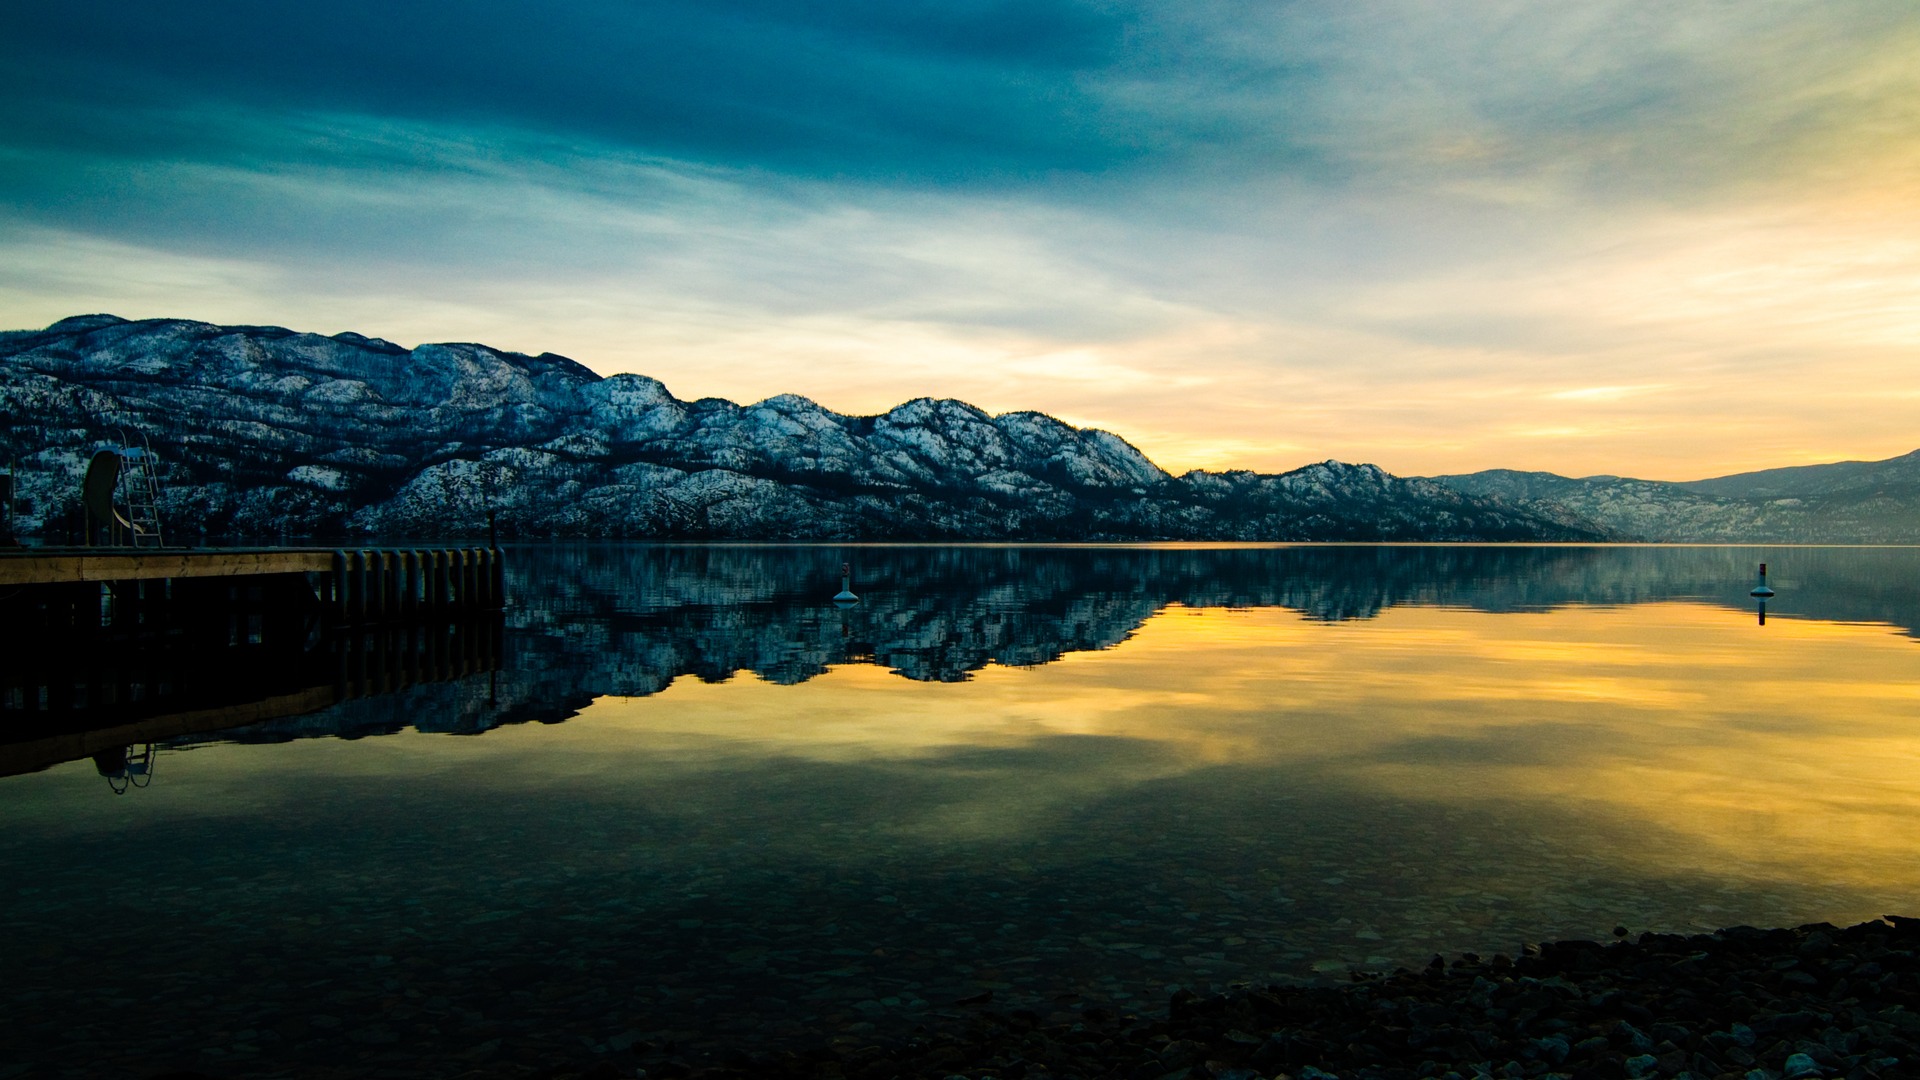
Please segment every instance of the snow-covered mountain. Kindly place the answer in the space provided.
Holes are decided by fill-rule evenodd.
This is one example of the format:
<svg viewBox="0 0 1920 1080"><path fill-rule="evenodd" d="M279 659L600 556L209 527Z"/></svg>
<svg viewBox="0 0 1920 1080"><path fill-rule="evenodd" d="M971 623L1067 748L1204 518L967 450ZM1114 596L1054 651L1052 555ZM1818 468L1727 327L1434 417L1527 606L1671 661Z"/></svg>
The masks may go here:
<svg viewBox="0 0 1920 1080"><path fill-rule="evenodd" d="M1573 479L1550 473L1498 470L1431 478L1463 493L1591 524L1622 539L1679 542L1920 543L1920 455L1920 450L1876 462L1847 462L1767 470L1692 482L1661 482L1606 476Z"/></svg>
<svg viewBox="0 0 1920 1080"><path fill-rule="evenodd" d="M492 512L504 537L839 539L1573 540L1603 538L1606 532L1556 507L1534 509L1429 480L1396 478L1375 467L1329 461L1280 475L1198 472L1171 477L1120 437L1027 411L992 416L956 400L915 399L878 416L846 416L791 394L744 406L717 399L679 401L659 381L634 374L603 378L565 357L503 352L470 343L406 347L348 332L329 337L274 328L93 315L66 319L44 330L0 333L0 418L16 465L15 526L21 536L64 539L79 521L79 478L95 448L144 436L166 464L161 512L175 542L211 536L477 536Z"/></svg>

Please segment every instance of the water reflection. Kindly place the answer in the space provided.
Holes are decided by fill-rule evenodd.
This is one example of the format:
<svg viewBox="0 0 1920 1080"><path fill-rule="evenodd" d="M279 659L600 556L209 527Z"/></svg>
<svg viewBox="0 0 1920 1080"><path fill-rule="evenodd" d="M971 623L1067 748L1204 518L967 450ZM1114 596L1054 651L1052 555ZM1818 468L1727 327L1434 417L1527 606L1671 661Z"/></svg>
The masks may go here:
<svg viewBox="0 0 1920 1080"><path fill-rule="evenodd" d="M153 782L157 747L150 742L122 747L105 749L95 753L92 758L97 771L115 794L124 794L133 788L145 788Z"/></svg>
<svg viewBox="0 0 1920 1080"><path fill-rule="evenodd" d="M1731 548L1436 547L1146 548L863 548L850 551L863 585L858 609L838 612L828 605L845 549L685 548L562 548L517 550L513 563L524 594L547 597L526 625L546 632L561 648L540 657L546 663L584 650L598 655L590 677L596 693L652 693L681 674L716 680L744 670L785 685L811 678L837 664L869 661L916 680L958 681L992 663L1019 666L1051 662L1068 653L1111 648L1163 608L1288 608L1319 622L1371 619L1397 606L1458 607L1491 612L1543 611L1571 605L1608 605L1690 600L1729 607L1745 605L1758 550ZM1773 604L1775 615L1851 622L1884 622L1911 634L1920 622L1920 583L1910 549L1799 549L1772 558L1784 595Z"/></svg>
<svg viewBox="0 0 1920 1080"><path fill-rule="evenodd" d="M1454 607L1502 613L1685 600L1731 609L1745 602L1757 551L1737 548L1291 547L1012 548L1008 547L824 548L578 546L516 549L509 563L513 608L496 710L435 709L415 719L421 730L473 732L506 723L562 720L597 697L653 695L683 677L722 682L743 671L780 685L797 685L844 664L870 664L915 681L958 682L992 665L1029 667L1117 646L1163 608L1290 609L1317 623L1368 620L1399 607ZM1796 549L1771 558L1784 595L1772 603L1776 617L1885 623L1911 635L1920 624L1920 577L1909 549ZM275 737L323 731L368 735L393 728L390 716L358 712L272 728ZM857 606L830 603L848 561L863 582Z"/></svg>
<svg viewBox="0 0 1920 1080"><path fill-rule="evenodd" d="M497 672L403 686L203 741L140 799L105 799L86 761L0 783L0 862L23 889L0 897L0 930L31 947L1 994L28 1058L98 1075L102 1045L128 1046L127 1063L249 1075L275 1067L452 1075L595 1056L611 1062L636 1038L716 1046L908 1028L951 1003L990 991L1006 1006L1075 999L1152 1007L1170 986L1325 974L1549 937L1859 918L1909 909L1920 890L1920 653L1912 641L1920 552L1666 549L607 549L521 550ZM136 966L99 954L97 927L137 920L155 930ZM1764 634L1748 622L1752 567L1765 557L1777 592ZM119 892L100 870L130 844L143 851L140 895ZM853 562L861 603L832 605L841 561Z"/></svg>
<svg viewBox="0 0 1920 1080"><path fill-rule="evenodd" d="M1502 613L1675 600L1732 606L1756 553L1736 548L1393 548L1207 548L677 548L572 546L515 550L508 582L516 602L511 621L328 634L312 619L287 619L268 606L242 637L225 625L131 642L8 641L0 656L0 713L8 739L174 718L131 734L200 734L258 720L242 738L383 734L408 727L472 733L501 724L561 721L600 696L648 696L688 675L710 682L746 672L777 684L798 684L843 664L868 663L913 680L957 683L990 666L1027 667L1117 646L1163 609L1291 609L1320 624L1376 618L1395 607L1457 607ZM1789 596L1774 602L1774 616L1894 625L1911 635L1920 623L1920 584L1911 550L1795 550L1773 558ZM497 668L485 695L334 710L333 703ZM854 562L861 568L862 601L830 604L835 583L844 591ZM46 764L44 752L30 762L0 750L0 775Z"/></svg>
<svg viewBox="0 0 1920 1080"><path fill-rule="evenodd" d="M1630 860L1638 869L1685 872L1716 847L1715 866L1757 880L1798 875L1859 885L1887 884L1890 864L1914 887L1905 831L1883 826L1920 817L1920 791L1904 771L1919 755L1920 655L1907 640L1836 624L1783 620L1757 641L1728 610L1680 602L1491 617L1458 609L1402 608L1371 622L1322 626L1278 610L1168 609L1122 648L1098 657L1070 658L1039 673L997 669L935 695L872 668L852 667L795 688L756 683L678 685L656 699L603 697L545 740L603 747L605 769L656 777L662 790L683 788L712 763L752 756L965 774L968 782L928 807L890 802L869 824L891 835L939 841L1032 838L1098 800L1125 800L1145 786L1220 772L1284 773L1313 788L1440 804L1496 799L1560 809L1640 836ZM1753 826L1765 818L1768 843L1747 851Z"/></svg>
<svg viewBox="0 0 1920 1080"><path fill-rule="evenodd" d="M1686 600L1719 607L1745 603L1753 565L1770 556L1786 595L1773 602L1776 617L1887 624L1911 636L1920 633L1920 558L1913 549L1783 549L1459 546L821 547L576 545L517 549L509 561L509 590L516 603L507 621L329 636L312 620L255 616L249 636L215 632L105 648L68 642L14 641L0 656L0 776L90 755L112 739L37 745L29 754L16 745L34 735L116 727L121 743L148 737L183 745L205 740L274 741L317 736L361 737L407 730L470 734L520 722L559 723L601 696L647 696L687 676L714 683L744 671L774 684L795 685L847 664L871 664L913 681L962 682L991 665L1025 667L1115 647L1164 609L1288 609L1323 624L1374 619L1395 608L1457 608L1506 613ZM425 681L458 680L477 670L490 672L486 693L415 695L382 704L336 705ZM848 585L856 564L862 583L859 603L828 602ZM1761 599L1756 620L1766 626L1769 602Z"/></svg>
<svg viewBox="0 0 1920 1080"><path fill-rule="evenodd" d="M353 736L431 726L437 713L482 718L475 730L506 719L496 691L505 628L499 616L460 621L330 630L302 617L268 620L265 629L244 637L190 632L132 637L89 635L0 639L0 777L42 769L56 763L92 758L117 792L150 784L155 746L178 749L213 740L280 741L310 735ZM383 705L361 706L362 700L403 696L413 687L484 680L486 695L431 693L433 704L396 716Z"/></svg>

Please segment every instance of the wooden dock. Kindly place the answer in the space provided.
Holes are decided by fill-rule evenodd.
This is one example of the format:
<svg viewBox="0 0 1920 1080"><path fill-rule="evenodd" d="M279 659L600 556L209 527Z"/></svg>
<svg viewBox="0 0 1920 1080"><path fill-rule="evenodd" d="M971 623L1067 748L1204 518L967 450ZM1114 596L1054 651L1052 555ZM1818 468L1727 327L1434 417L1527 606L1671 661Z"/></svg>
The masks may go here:
<svg viewBox="0 0 1920 1080"><path fill-rule="evenodd" d="M336 625L351 625L439 618L499 610L505 606L504 561L499 548L446 548L409 546L388 548L246 548L220 549L28 548L0 552L0 589L37 599L43 610L49 600L82 625L94 621L87 612L89 587L96 604L100 589L125 593L130 606L152 607L173 600L176 582L199 585L179 591L203 603L210 594L206 586L224 584L234 590L301 581L304 589L275 588L279 596L306 596L324 608Z"/></svg>
<svg viewBox="0 0 1920 1080"><path fill-rule="evenodd" d="M503 557L497 548L399 548L93 549L16 549L0 552L0 776L130 743L144 743L314 711L340 701L499 669L506 598Z"/></svg>
<svg viewBox="0 0 1920 1080"><path fill-rule="evenodd" d="M333 549L315 548L205 549L57 548L25 548L0 551L0 587L89 582L219 577L233 578L266 574L331 572Z"/></svg>

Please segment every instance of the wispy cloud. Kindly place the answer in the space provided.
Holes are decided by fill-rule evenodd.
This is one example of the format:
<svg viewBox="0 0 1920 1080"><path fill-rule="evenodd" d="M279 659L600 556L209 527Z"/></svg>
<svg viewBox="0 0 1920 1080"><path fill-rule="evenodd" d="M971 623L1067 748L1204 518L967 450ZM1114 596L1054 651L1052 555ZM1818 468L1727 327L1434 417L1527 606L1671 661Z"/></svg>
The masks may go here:
<svg viewBox="0 0 1920 1080"><path fill-rule="evenodd" d="M1833 456L1876 457L1911 449L1920 221L1920 17L1906 2L1543 5L1493 0L1332 5L1077 3L804 6L766 0L551 8L501 0L455 7L349 4L287 9L222 0L130 8L95 2L10 9L0 25L0 322L22 327L89 310L364 331L400 341L470 339L661 376L678 392L750 399L793 390L845 411L873 411L918 394L957 395L994 410L1036 408L1121 431L1166 464L1284 468L1329 455L1426 473L1500 465L1685 477Z"/></svg>

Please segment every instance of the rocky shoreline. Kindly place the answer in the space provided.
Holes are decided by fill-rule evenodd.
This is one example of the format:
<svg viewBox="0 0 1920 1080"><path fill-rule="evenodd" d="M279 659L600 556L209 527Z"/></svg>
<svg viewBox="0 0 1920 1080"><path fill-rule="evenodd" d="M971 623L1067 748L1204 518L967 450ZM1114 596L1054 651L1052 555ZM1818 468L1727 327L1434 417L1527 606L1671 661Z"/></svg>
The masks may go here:
<svg viewBox="0 0 1920 1080"><path fill-rule="evenodd" d="M625 1061L548 1070L549 1078L644 1076L650 1080L786 1077L858 1080L912 1077L1024 1080L1077 1077L1131 1080L1290 1080L1511 1077L1803 1080L1816 1077L1855 1080L1920 1075L1920 919L1892 916L1842 929L1824 923L1771 931L1742 926L1694 936L1648 933L1607 943L1567 941L1525 947L1517 957L1467 955L1389 974L1355 973L1345 985L1238 987L1209 996L1177 991L1164 1015L1130 1015L1099 1007L1001 1011L987 1001L959 1002L904 1041L855 1035L823 1036L818 1045L769 1051L740 1047L718 1058L684 1056L674 1044L636 1044Z"/></svg>

